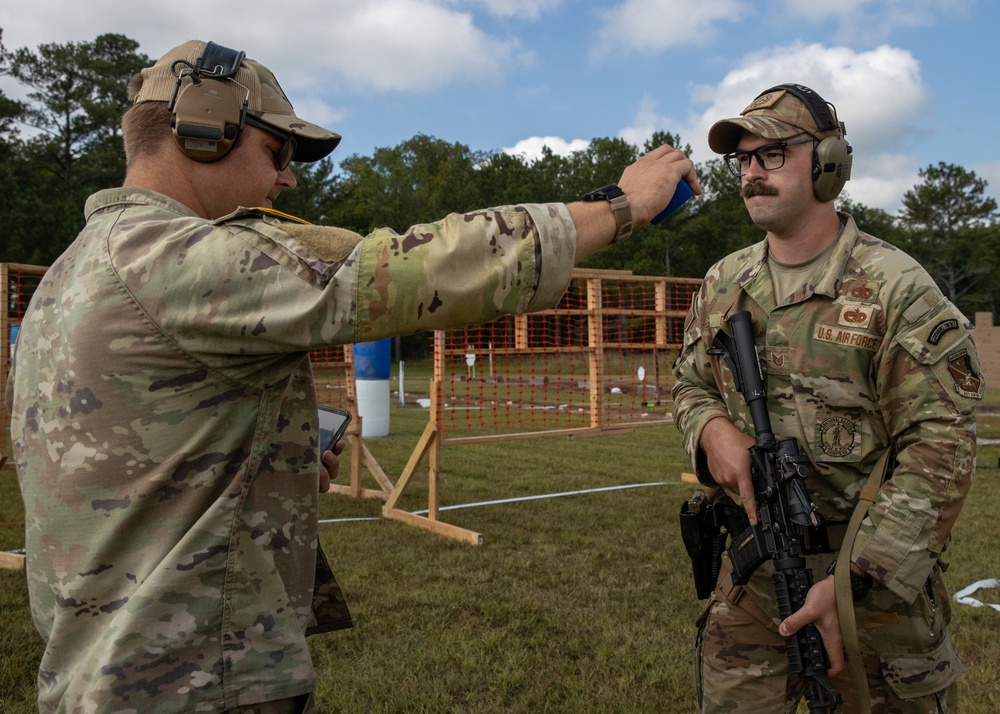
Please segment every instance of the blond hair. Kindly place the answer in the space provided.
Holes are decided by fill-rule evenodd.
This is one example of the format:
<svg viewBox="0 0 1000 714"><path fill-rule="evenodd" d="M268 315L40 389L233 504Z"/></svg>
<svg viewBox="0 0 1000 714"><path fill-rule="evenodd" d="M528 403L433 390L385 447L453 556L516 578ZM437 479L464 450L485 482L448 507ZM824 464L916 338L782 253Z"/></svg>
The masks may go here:
<svg viewBox="0 0 1000 714"><path fill-rule="evenodd" d="M157 101L135 103L124 115L122 119L123 140L126 157L126 166L130 167L139 156L156 154L162 147L164 142L172 140L171 133L171 115L166 102ZM143 84L142 73L136 73L131 78L126 89L128 101L134 101Z"/></svg>

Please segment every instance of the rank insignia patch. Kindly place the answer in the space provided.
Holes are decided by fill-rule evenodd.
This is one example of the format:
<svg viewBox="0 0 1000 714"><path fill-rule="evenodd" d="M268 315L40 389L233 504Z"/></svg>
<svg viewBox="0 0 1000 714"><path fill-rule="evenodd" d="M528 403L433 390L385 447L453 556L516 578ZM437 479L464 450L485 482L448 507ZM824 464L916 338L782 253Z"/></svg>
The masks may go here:
<svg viewBox="0 0 1000 714"><path fill-rule="evenodd" d="M838 320L838 324L845 327L862 328L868 327L870 321L874 310L872 306L868 305L848 304L842 309Z"/></svg>
<svg viewBox="0 0 1000 714"><path fill-rule="evenodd" d="M949 371L955 381L956 391L962 396L973 399L982 399L985 392L985 383L981 374L977 372L967 348L948 356L949 364Z"/></svg>

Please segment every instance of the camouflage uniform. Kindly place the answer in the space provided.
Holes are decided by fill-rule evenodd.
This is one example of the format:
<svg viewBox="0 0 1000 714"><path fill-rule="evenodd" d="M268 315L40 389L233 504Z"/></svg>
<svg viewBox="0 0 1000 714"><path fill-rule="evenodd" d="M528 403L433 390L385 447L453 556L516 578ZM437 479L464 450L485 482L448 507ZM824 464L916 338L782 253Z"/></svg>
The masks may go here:
<svg viewBox="0 0 1000 714"><path fill-rule="evenodd" d="M768 405L775 437L795 437L813 464L807 486L823 522L840 525L849 520L861 488L882 451L895 443L898 463L860 530L850 558L875 578L872 592L855 610L875 711L944 711L962 667L948 637L949 601L940 577L942 556L976 468L974 407L985 391L968 321L942 294L919 264L894 247L859 231L851 217L840 214L844 228L827 263L782 305L775 303L765 241L726 257L710 269L688 315L684 347L675 366L675 416L698 476L707 478L704 454L698 446L703 427L714 417L724 417L752 436L748 410L720 356L708 348L730 313L747 309L752 315L768 393ZM803 683L788 675L771 577L772 563L764 564L745 587L734 587L725 571L698 624L699 706L710 712L793 711ZM836 553L808 555L807 562L819 580ZM844 712L852 709L847 674L833 682L848 699Z"/></svg>
<svg viewBox="0 0 1000 714"><path fill-rule="evenodd" d="M38 679L41 712L211 712L302 695L315 689L305 634L350 626L350 615L318 544L316 511L319 481L316 391L308 354L312 348L487 321L502 314L554 306L571 279L576 233L565 205L518 206L453 216L400 234L382 229L365 238L343 230L306 225L247 208L215 221L203 220L181 204L151 191L124 188L98 192L87 201L87 227L45 275L23 320L7 393L15 457L25 506L27 571L32 617L46 644Z"/></svg>

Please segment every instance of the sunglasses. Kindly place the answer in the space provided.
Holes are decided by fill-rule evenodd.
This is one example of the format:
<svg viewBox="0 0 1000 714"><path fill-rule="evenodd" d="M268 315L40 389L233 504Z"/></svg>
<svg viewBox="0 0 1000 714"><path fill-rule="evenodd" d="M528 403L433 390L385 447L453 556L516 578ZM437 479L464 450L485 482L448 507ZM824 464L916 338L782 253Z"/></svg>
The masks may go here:
<svg viewBox="0 0 1000 714"><path fill-rule="evenodd" d="M295 153L297 145L294 137L290 134L257 120L248 114L245 118L245 123L279 138L283 141L283 145L274 155L276 169L280 172L285 170L291 162Z"/></svg>

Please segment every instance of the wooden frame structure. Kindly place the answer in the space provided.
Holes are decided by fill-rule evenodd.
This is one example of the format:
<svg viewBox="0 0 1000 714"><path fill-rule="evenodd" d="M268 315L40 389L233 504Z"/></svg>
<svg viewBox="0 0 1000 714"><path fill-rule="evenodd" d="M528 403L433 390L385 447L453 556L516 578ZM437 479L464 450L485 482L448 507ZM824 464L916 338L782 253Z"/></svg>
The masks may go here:
<svg viewBox="0 0 1000 714"><path fill-rule="evenodd" d="M671 340L667 320L683 320L687 311L687 304L681 309L666 298L670 283L699 285L701 281L684 280L662 277L638 277L623 271L597 271L576 269L573 279L586 281L587 347L568 347L563 350L583 351L587 357L589 380L590 424L584 427L446 438L442 429L445 406L444 387L447 380L447 357L458 351L447 347L445 331L435 331L433 376L430 387L430 416L426 427L382 510L383 516L473 545L483 544L483 537L480 533L443 522L440 518L439 481L442 446L552 436L586 437L630 430L640 426L666 423L669 419L627 423L611 423L606 410L608 392L605 376L606 349L623 347L606 341L603 327L605 318L613 314L625 314L626 310L606 309L603 298L604 280L655 282L655 304L652 310L643 310L642 314L655 320L655 342L641 346L665 351L680 346ZM428 463L428 507L426 517L400 509L397 505L425 455ZM532 351L528 338L527 314L515 317L515 350Z"/></svg>

